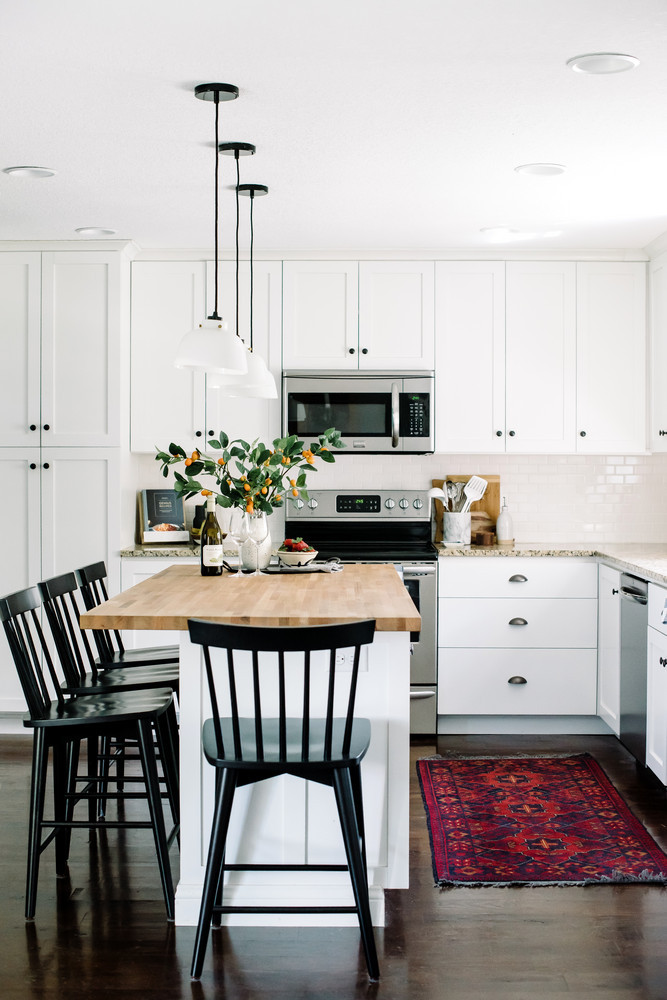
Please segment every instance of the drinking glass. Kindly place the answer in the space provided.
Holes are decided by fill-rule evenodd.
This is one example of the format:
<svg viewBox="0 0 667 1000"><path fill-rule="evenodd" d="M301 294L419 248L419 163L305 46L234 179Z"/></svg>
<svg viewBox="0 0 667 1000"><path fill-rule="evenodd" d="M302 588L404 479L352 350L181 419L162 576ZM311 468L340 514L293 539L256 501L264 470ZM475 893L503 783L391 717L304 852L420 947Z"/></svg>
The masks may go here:
<svg viewBox="0 0 667 1000"><path fill-rule="evenodd" d="M233 507L231 513L229 527L229 532L236 544L238 552L238 562L237 571L233 576L237 578L242 577L242 566L241 547L248 538L248 530L245 511L238 507Z"/></svg>
<svg viewBox="0 0 667 1000"><path fill-rule="evenodd" d="M247 528L247 538L253 543L255 550L255 569L250 575L260 575L259 560L259 545L267 538L269 531L267 516L262 510L261 512L246 513L244 518Z"/></svg>

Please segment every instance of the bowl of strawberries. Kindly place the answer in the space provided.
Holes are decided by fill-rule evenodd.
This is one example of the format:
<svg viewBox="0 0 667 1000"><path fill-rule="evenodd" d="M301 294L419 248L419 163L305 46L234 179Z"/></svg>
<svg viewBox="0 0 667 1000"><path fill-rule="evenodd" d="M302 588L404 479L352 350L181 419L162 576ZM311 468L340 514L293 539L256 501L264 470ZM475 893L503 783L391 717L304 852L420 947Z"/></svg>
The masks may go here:
<svg viewBox="0 0 667 1000"><path fill-rule="evenodd" d="M299 567L304 566L311 562L317 555L317 551L300 537L292 539L285 539L278 551L278 557L281 564L292 567Z"/></svg>

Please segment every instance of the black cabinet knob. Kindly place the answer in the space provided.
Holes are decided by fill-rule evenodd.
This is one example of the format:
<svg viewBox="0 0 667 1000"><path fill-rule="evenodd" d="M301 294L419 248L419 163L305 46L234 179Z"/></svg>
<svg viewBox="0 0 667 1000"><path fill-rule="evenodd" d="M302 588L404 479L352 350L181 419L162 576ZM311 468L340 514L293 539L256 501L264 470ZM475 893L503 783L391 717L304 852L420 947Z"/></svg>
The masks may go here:
<svg viewBox="0 0 667 1000"><path fill-rule="evenodd" d="M37 430L37 426L35 424L31 424L29 428L33 432Z"/></svg>
<svg viewBox="0 0 667 1000"><path fill-rule="evenodd" d="M513 430L511 430L507 433L509 433L509 436L514 437L515 435L515 431Z"/></svg>
<svg viewBox="0 0 667 1000"><path fill-rule="evenodd" d="M196 431L195 434L195 436L200 437L202 436L202 431Z"/></svg>
<svg viewBox="0 0 667 1000"><path fill-rule="evenodd" d="M613 595L617 595L619 592L619 590L615 588L612 588L611 594Z"/></svg>
<svg viewBox="0 0 667 1000"><path fill-rule="evenodd" d="M355 353L355 349L353 348L349 348L348 352L349 354L354 355Z"/></svg>
<svg viewBox="0 0 667 1000"><path fill-rule="evenodd" d="M659 660L660 665L664 667L666 664L667 666L667 659L662 657L660 657Z"/></svg>
<svg viewBox="0 0 667 1000"><path fill-rule="evenodd" d="M503 432L500 430L498 430L495 432L497 437L502 437Z"/></svg>
<svg viewBox="0 0 667 1000"><path fill-rule="evenodd" d="M667 430L662 430L662 429L658 431L659 436L666 436L667 434Z"/></svg>
<svg viewBox="0 0 667 1000"><path fill-rule="evenodd" d="M208 436L211 437L215 436L214 435L214 431L213 430L209 430L208 432Z"/></svg>
<svg viewBox="0 0 667 1000"><path fill-rule="evenodd" d="M581 438L586 437L586 431L580 431L580 436L583 437Z"/></svg>
<svg viewBox="0 0 667 1000"><path fill-rule="evenodd" d="M29 467L31 470L35 470L37 467L36 463L30 463Z"/></svg>
<svg viewBox="0 0 667 1000"><path fill-rule="evenodd" d="M49 469L49 463L44 463L43 466L44 469Z"/></svg>
<svg viewBox="0 0 667 1000"><path fill-rule="evenodd" d="M47 431L50 430L50 425L48 424L44 424L43 426L43 430Z"/></svg>
<svg viewBox="0 0 667 1000"><path fill-rule="evenodd" d="M365 355L368 354L368 349L364 348L361 351L361 353Z"/></svg>

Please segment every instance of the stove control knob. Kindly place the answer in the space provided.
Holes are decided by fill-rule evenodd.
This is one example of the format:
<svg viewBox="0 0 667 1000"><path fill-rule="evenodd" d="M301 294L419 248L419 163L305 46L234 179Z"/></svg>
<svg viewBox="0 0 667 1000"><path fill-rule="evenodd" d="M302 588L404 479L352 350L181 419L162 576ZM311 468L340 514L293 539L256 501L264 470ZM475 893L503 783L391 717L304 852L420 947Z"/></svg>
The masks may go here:
<svg viewBox="0 0 667 1000"><path fill-rule="evenodd" d="M311 498L308 502L308 507L313 510L317 508L318 507L318 503L317 499L313 498Z"/></svg>
<svg viewBox="0 0 667 1000"><path fill-rule="evenodd" d="M409 502L407 499L403 498L399 501L399 507L404 510L408 508L409 506Z"/></svg>
<svg viewBox="0 0 667 1000"><path fill-rule="evenodd" d="M395 506L395 501L391 498L390 498L385 501L385 508L389 509L390 510L394 508Z"/></svg>
<svg viewBox="0 0 667 1000"><path fill-rule="evenodd" d="M303 508L304 506L304 501L300 499L296 499L294 502L294 506L299 510Z"/></svg>
<svg viewBox="0 0 667 1000"><path fill-rule="evenodd" d="M419 498L418 498L413 501L413 507L418 510L422 509L423 505L423 501Z"/></svg>

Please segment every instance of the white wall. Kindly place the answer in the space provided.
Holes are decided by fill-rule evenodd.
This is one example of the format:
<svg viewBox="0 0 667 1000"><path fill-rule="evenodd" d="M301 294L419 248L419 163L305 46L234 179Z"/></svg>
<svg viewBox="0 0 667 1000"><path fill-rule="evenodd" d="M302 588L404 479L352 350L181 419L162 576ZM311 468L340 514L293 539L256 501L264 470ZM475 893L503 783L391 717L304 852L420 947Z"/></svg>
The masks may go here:
<svg viewBox="0 0 667 1000"><path fill-rule="evenodd" d="M667 542L667 454L658 455L566 456L448 456L440 455L400 457L394 456L339 456L334 466L319 465L319 471L310 476L311 487L364 489L401 488L428 489L433 478L441 479L453 474L501 475L501 488L511 508L517 541L546 543ZM132 462L136 489L165 486L172 482L160 476L158 463L150 456L135 455ZM133 499L130 489L124 499L121 543L126 546L132 543L135 529ZM274 542L281 531L279 516L272 515Z"/></svg>

